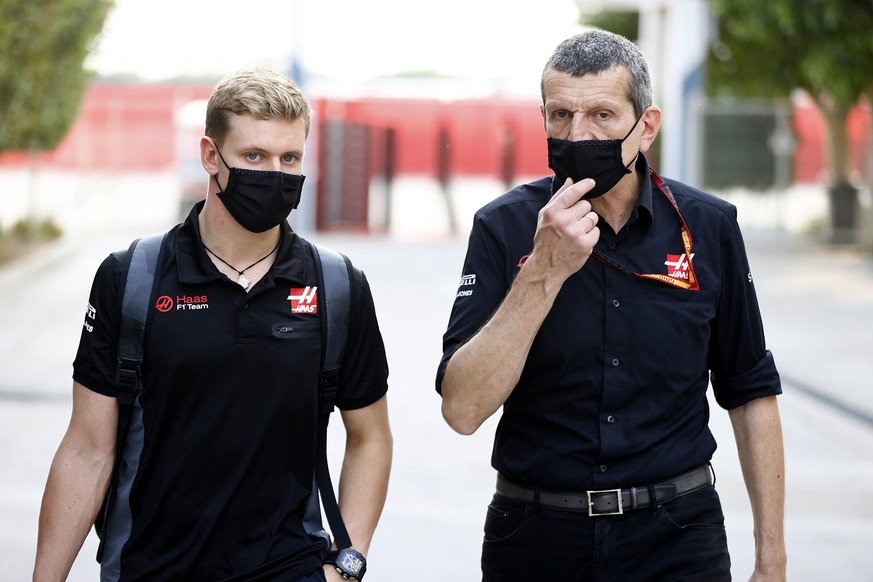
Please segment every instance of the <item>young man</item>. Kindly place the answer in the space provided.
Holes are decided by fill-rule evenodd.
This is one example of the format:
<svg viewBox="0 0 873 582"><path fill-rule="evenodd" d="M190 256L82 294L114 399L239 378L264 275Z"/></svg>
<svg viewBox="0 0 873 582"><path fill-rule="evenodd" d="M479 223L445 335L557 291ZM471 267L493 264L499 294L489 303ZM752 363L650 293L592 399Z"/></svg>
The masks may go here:
<svg viewBox="0 0 873 582"><path fill-rule="evenodd" d="M756 580L784 580L786 559L783 537L784 466L780 420L775 397L781 390L778 374L765 342L756 297L734 207L714 197L651 172L644 154L655 140L662 114L652 103L651 83L645 59L631 42L608 32L588 32L562 42L549 60L542 75L542 112L553 176L520 186L484 207L476 214L464 267L464 294L458 293L444 340L444 354L436 379L445 419L456 431L469 435L502 406L491 462L498 472L497 489L487 514L481 565L486 581L559 580L729 580L731 576L722 512L709 462L716 445L708 426L707 386L711 378L718 404L729 410L755 519Z"/></svg>
<svg viewBox="0 0 873 582"><path fill-rule="evenodd" d="M105 530L101 580L341 580L333 564L325 565L324 542L303 530L304 507L313 487L322 330L317 310L295 310L293 298L317 286L313 248L291 230L285 219L300 199L304 145L311 123L310 103L291 81L266 69L254 69L235 73L216 85L207 107L206 136L201 139L201 161L209 176L206 200L195 205L186 221L169 231L158 262L157 304L151 307L144 348L143 389L136 402L124 450L127 477L120 477ZM74 370L72 420L52 464L42 505L34 580L60 580L66 576L100 508L113 469L118 413L114 378L121 258L115 254L104 260L95 277ZM387 416L387 362L368 284L362 272L353 269L349 335L337 401L348 439L340 482L340 508L356 552L366 554L385 500L392 453L392 439Z"/></svg>

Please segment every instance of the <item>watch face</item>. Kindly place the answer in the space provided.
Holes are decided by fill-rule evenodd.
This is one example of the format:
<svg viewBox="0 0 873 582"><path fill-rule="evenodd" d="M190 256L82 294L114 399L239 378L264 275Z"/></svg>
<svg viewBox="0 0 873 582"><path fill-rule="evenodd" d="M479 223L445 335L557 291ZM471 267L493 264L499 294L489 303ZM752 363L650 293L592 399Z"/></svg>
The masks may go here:
<svg viewBox="0 0 873 582"><path fill-rule="evenodd" d="M353 575L359 574L364 564L361 554L350 551L342 551L337 559L337 565L349 573Z"/></svg>

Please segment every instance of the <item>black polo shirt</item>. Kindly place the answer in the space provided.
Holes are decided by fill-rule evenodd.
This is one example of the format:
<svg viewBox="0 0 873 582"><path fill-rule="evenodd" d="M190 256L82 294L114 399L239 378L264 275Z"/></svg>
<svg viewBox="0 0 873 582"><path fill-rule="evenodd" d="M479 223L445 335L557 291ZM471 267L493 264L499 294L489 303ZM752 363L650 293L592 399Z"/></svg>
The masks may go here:
<svg viewBox="0 0 873 582"><path fill-rule="evenodd" d="M313 480L317 418L317 383L320 371L321 329L318 313L291 313L291 296L318 285L309 246L285 225L275 265L248 293L217 270L201 246L197 217L201 202L182 225L172 229L164 246L157 303L152 307L145 348L144 387L133 417L124 457L137 468L129 483L120 483L119 490L130 487L129 508L120 510L108 527L107 550L116 547L122 550L104 557L103 568L120 572L119 580L207 580L294 579L320 567L319 544L303 531L302 518ZM356 269L352 281L352 319L337 404L340 409L357 409L376 402L387 390L387 362L370 291L365 275ZM121 273L119 255L109 256L100 267L91 290L89 311L74 366L74 379L95 392L114 397L116 302Z"/></svg>
<svg viewBox="0 0 873 582"><path fill-rule="evenodd" d="M565 282L532 345L520 380L505 404L496 430L492 466L511 479L545 488L574 491L648 485L708 462L717 446L708 427L709 411L705 394L711 376L717 402L728 410L760 397L782 393L778 373L765 343L756 295L734 207L720 199L669 179L667 183L692 236L693 265L701 289L685 290L634 276L593 257ZM439 392L445 368L454 351L480 329L500 305L533 245L538 213L551 198L551 177L515 188L479 210L475 216L462 276L444 340L444 353L435 382ZM617 234L600 221L601 238L596 248L611 260L638 274L687 274L678 215L671 202L649 179L645 180L630 222ZM636 170L649 174L646 160L641 155Z"/></svg>

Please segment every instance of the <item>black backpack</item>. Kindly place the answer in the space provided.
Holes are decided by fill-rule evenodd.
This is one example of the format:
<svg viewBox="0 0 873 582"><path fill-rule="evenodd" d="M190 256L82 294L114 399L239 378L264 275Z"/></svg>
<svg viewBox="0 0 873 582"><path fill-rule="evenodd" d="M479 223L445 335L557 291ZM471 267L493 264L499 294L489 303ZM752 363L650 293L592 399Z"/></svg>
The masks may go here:
<svg viewBox="0 0 873 582"><path fill-rule="evenodd" d="M306 532L325 539L325 550L331 547L331 537L322 524L319 491L330 527L339 549L350 547L351 542L340 513L329 473L326 448L328 423L335 402L349 326L351 303L351 265L344 255L314 243L305 243L311 246L315 261L322 330L322 366L319 384L319 410L316 460L312 491L308 500L303 524ZM135 399L142 389L143 348L148 311L156 293L158 262L167 232L134 240L123 259L124 283L122 287L116 373L117 397L119 409L115 461L110 485L95 523L95 529L100 539L96 560L101 563L104 546L103 528L112 510L112 495L117 486L119 469Z"/></svg>

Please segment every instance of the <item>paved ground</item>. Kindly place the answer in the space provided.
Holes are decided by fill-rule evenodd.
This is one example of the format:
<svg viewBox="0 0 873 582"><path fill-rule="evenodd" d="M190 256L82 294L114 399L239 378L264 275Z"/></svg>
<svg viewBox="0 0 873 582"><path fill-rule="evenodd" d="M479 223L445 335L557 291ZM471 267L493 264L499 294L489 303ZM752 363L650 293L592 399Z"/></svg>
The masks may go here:
<svg viewBox="0 0 873 582"><path fill-rule="evenodd" d="M789 580L873 580L873 498L870 494L873 471L873 400L868 394L873 371L873 260L854 251L830 249L781 231L755 228L746 233L770 345L784 378L785 395L780 399L786 440L788 489L786 525L790 557ZM369 274L391 363L390 407L396 447L389 500L370 553L368 581L477 581L481 526L495 477L488 466L493 418L473 437L456 436L441 420L432 378L440 353L440 340L460 272L465 240L409 227L399 237L312 236L347 253ZM109 251L124 247L131 237L154 231L165 217L135 226L131 220L98 235L95 226L103 223L80 206L75 211L90 218L70 238L24 261L0 269L0 441L0 580L29 580L34 551L38 508L49 463L69 418L70 368L93 270ZM747 579L752 562L751 518L726 413L715 408L712 425L721 446L714 461L724 505L736 579ZM93 537L88 540L70 578L75 581L97 580ZM334 460L339 454L339 434L333 433Z"/></svg>

